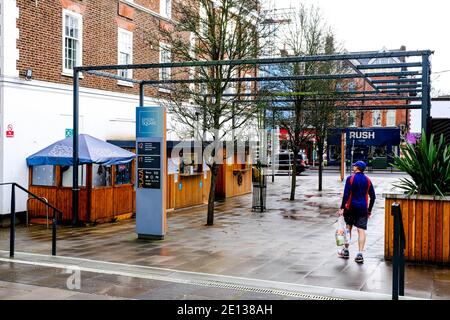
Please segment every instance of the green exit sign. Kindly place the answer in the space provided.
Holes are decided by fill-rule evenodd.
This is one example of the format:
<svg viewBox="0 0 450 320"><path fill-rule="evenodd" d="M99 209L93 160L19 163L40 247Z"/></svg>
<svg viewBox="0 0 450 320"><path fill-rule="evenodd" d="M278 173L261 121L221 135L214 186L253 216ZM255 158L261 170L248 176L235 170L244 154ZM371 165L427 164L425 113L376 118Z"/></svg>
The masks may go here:
<svg viewBox="0 0 450 320"><path fill-rule="evenodd" d="M66 138L73 137L73 129L65 129L65 136Z"/></svg>

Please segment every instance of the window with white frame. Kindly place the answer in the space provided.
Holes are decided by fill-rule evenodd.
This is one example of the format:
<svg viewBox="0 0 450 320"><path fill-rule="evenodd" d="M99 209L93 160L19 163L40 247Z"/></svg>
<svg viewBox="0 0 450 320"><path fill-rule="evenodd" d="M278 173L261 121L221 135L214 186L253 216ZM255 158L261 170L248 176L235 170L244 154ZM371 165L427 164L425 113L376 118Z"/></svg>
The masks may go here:
<svg viewBox="0 0 450 320"><path fill-rule="evenodd" d="M132 64L133 48L133 33L127 30L118 27L118 64L123 65L128 64ZM132 69L122 69L118 71L118 75L125 78L132 78Z"/></svg>
<svg viewBox="0 0 450 320"><path fill-rule="evenodd" d="M170 18L171 18L171 11L172 1L170 0L160 0L160 13L163 17Z"/></svg>
<svg viewBox="0 0 450 320"><path fill-rule="evenodd" d="M235 82L228 82L227 86L224 92L226 94L236 94L238 84ZM224 79L228 79L228 75L230 68L230 66L223 66L222 70ZM234 67L231 71L230 75L230 79L235 78L237 78L237 69L235 68Z"/></svg>
<svg viewBox="0 0 450 320"><path fill-rule="evenodd" d="M348 112L348 126L351 127L356 127L356 111L352 110Z"/></svg>
<svg viewBox="0 0 450 320"><path fill-rule="evenodd" d="M245 84L245 92L243 92L247 95L246 98L248 100L252 99L251 98L251 96L250 96L252 92L252 82L250 81L246 81ZM249 78L252 76L248 74L247 75L246 73L245 78Z"/></svg>
<svg viewBox="0 0 450 320"><path fill-rule="evenodd" d="M190 32L189 39L189 52L190 58L191 60L195 60L196 56L196 39L195 34L194 32ZM195 67L190 67L189 70L189 79L192 80L195 78ZM192 91L196 90L195 89L195 83L190 83L189 85L189 89Z"/></svg>
<svg viewBox="0 0 450 320"><path fill-rule="evenodd" d="M352 81L348 83L348 91L355 91L356 89L356 83Z"/></svg>
<svg viewBox="0 0 450 320"><path fill-rule="evenodd" d="M236 25L236 21L232 19L231 18L228 22L227 20L226 31L226 37L228 44L228 45L232 46L235 42L237 37L236 30L237 26Z"/></svg>
<svg viewBox="0 0 450 320"><path fill-rule="evenodd" d="M63 73L73 73L73 68L76 66L82 65L82 17L81 15L67 10L63 10Z"/></svg>
<svg viewBox="0 0 450 320"><path fill-rule="evenodd" d="M379 110L374 110L372 114L372 126L381 126L381 111Z"/></svg>
<svg viewBox="0 0 450 320"><path fill-rule="evenodd" d="M171 61L171 46L163 43L160 43L160 63L170 63ZM160 68L160 80L170 80L171 76L171 68Z"/></svg>
<svg viewBox="0 0 450 320"><path fill-rule="evenodd" d="M390 127L394 127L396 123L396 110L388 110L386 114L386 126Z"/></svg>
<svg viewBox="0 0 450 320"><path fill-rule="evenodd" d="M204 5L201 3L199 7L199 26L200 34L202 37L206 37L208 32L208 20L207 11Z"/></svg>
<svg viewBox="0 0 450 320"><path fill-rule="evenodd" d="M339 128L343 126L343 120L341 112L338 112L334 113L334 126L337 128Z"/></svg>

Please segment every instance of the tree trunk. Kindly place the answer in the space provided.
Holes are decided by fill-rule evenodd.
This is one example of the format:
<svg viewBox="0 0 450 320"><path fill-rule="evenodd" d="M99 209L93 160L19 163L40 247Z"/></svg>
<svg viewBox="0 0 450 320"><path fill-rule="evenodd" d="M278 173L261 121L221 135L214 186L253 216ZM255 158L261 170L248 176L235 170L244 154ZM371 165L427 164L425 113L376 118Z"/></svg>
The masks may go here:
<svg viewBox="0 0 450 320"><path fill-rule="evenodd" d="M318 191L322 191L322 183L323 165L323 148L324 148L322 143L319 143L318 146L318 155L319 165L318 178L318 182L319 186L318 187Z"/></svg>
<svg viewBox="0 0 450 320"><path fill-rule="evenodd" d="M295 200L296 182L297 169L296 164L298 160L297 159L296 153L294 153L294 158L293 156L294 164L292 170L291 188L290 201L291 201Z"/></svg>
<svg viewBox="0 0 450 320"><path fill-rule="evenodd" d="M214 213L215 193L218 169L216 162L210 167L211 171L211 179L209 195L208 200L207 221L207 226L212 226L214 222Z"/></svg>

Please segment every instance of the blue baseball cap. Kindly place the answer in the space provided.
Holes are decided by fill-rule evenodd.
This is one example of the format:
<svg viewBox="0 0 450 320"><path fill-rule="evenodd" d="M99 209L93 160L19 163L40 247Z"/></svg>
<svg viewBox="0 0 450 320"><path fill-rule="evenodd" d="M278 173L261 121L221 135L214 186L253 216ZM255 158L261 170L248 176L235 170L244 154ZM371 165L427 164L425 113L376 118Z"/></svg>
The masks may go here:
<svg viewBox="0 0 450 320"><path fill-rule="evenodd" d="M354 163L353 166L356 166L362 169L363 171L366 167L366 163L362 161L358 161Z"/></svg>

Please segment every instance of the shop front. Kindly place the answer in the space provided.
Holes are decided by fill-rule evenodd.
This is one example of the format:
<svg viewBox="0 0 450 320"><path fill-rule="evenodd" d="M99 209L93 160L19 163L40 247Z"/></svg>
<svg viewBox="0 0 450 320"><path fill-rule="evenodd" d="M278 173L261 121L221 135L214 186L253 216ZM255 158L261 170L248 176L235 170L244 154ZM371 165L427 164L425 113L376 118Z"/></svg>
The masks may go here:
<svg viewBox="0 0 450 320"><path fill-rule="evenodd" d="M207 144L202 146L196 144L192 141L167 141L167 166L166 203L167 209L179 209L207 204L209 195L211 176L211 172L208 166L202 162L203 152ZM248 145L245 149L245 163L238 163L238 157L235 150L233 156L228 157L226 153L226 143L220 150L224 164L219 164L217 181L216 182L216 196L219 198L226 198L250 193L252 189L251 181L252 177ZM110 140L108 142L129 150L135 153L135 141L116 141ZM227 161L230 159L234 161Z"/></svg>
<svg viewBox="0 0 450 320"><path fill-rule="evenodd" d="M327 140L327 153L328 165L337 166L341 164L341 133L345 132L345 157L347 165L359 160L366 162L370 169L387 169L393 161L394 155L399 155L400 135L400 129L396 128L348 128L344 129L330 129Z"/></svg>

